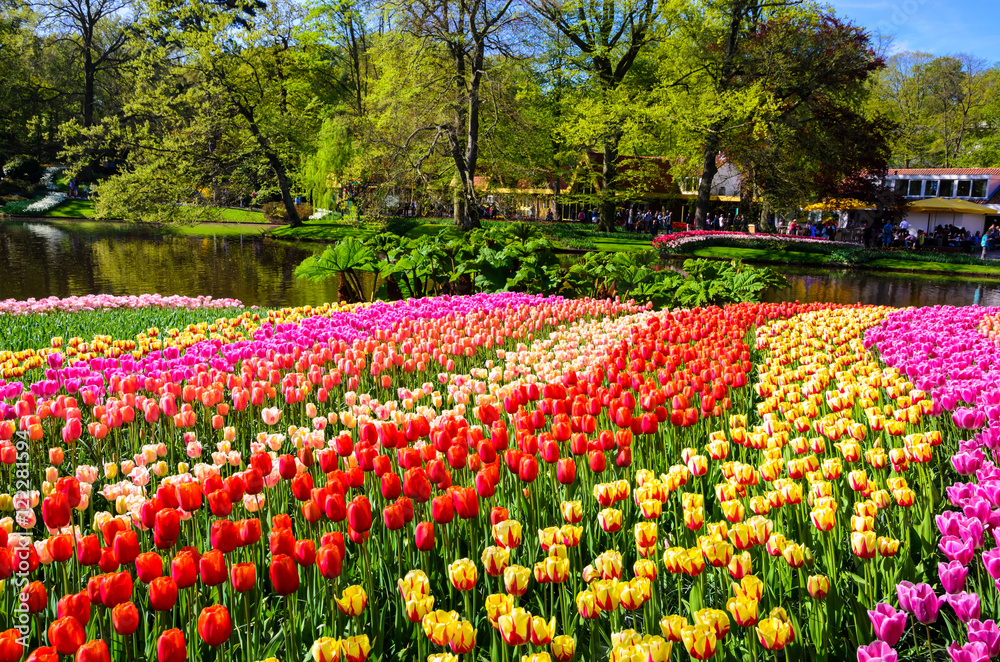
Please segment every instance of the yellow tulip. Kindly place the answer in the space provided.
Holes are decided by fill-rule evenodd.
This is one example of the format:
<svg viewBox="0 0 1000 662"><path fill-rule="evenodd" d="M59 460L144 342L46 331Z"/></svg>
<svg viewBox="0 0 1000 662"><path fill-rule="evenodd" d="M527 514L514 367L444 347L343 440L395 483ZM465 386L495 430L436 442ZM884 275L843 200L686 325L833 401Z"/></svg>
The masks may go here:
<svg viewBox="0 0 1000 662"><path fill-rule="evenodd" d="M344 589L341 597L336 599L337 605L340 611L344 614L350 617L356 617L363 613L368 601L368 596L364 589L359 585L353 585Z"/></svg>
<svg viewBox="0 0 1000 662"><path fill-rule="evenodd" d="M342 649L341 640L330 637L321 637L314 642L311 648L311 654L315 662L339 662L341 657Z"/></svg>
<svg viewBox="0 0 1000 662"><path fill-rule="evenodd" d="M516 606L510 613L502 615L498 618L498 628L503 639L508 645L515 646L523 645L530 640L532 625L532 619L531 614L522 608Z"/></svg>
<svg viewBox="0 0 1000 662"><path fill-rule="evenodd" d="M682 628L681 633L682 641L689 655L695 659L700 660L710 659L715 653L717 638L713 628L705 625L687 625Z"/></svg>
<svg viewBox="0 0 1000 662"><path fill-rule="evenodd" d="M576 644L575 639L567 635L561 635L554 637L550 645L550 650L552 655L557 662L567 662L574 657Z"/></svg>
<svg viewBox="0 0 1000 662"><path fill-rule="evenodd" d="M476 567L473 562L466 558L457 560L449 565L448 572L450 581L456 590L461 591L467 591L472 589L475 585L478 578L478 572Z"/></svg>

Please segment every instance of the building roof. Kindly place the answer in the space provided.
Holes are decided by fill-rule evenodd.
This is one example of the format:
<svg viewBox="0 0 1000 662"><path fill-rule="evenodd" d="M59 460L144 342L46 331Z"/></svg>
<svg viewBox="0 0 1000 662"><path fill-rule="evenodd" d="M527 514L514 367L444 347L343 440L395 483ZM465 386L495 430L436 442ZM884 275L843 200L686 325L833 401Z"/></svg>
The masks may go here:
<svg viewBox="0 0 1000 662"><path fill-rule="evenodd" d="M926 175L995 175L1000 176L1000 168L915 168L913 169L891 169L887 172L889 176L904 176L911 175L915 176Z"/></svg>

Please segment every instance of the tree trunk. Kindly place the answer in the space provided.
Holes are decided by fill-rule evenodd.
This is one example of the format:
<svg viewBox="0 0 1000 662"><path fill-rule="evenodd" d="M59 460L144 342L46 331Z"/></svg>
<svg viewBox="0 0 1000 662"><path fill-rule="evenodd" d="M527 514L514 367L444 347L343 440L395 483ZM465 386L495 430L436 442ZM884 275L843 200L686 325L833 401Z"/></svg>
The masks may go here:
<svg viewBox="0 0 1000 662"><path fill-rule="evenodd" d="M231 98L232 102L236 109L246 120L251 133L268 162L275 175L285 209L289 226L294 228L302 226L302 220L299 216L290 189L290 185L287 175L287 170L280 158L269 145L258 126L251 109ZM360 223L360 210L358 217Z"/></svg>
<svg viewBox="0 0 1000 662"><path fill-rule="evenodd" d="M604 232L614 232L616 204L614 197L617 172L618 142L617 136L610 136L605 138L603 148L602 181L601 192L601 208L598 226L598 230Z"/></svg>
<svg viewBox="0 0 1000 662"><path fill-rule="evenodd" d="M695 218L695 229L704 231L709 211L712 184L718 169L717 161L719 141L720 141L719 132L721 128L717 123L711 127L704 147L703 160L703 171L698 188L698 196L696 201Z"/></svg>
<svg viewBox="0 0 1000 662"><path fill-rule="evenodd" d="M83 127L90 127L93 123L94 104L95 88L95 68L89 43L84 46L84 69L85 83L82 111Z"/></svg>

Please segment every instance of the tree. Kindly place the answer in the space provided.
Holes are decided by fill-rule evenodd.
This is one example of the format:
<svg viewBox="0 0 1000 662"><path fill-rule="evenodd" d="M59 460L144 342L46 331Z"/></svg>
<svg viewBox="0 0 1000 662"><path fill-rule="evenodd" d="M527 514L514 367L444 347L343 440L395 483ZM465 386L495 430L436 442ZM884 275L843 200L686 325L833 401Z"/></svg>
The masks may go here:
<svg viewBox="0 0 1000 662"><path fill-rule="evenodd" d="M721 146L769 205L834 196L843 181L883 175L888 166L893 122L879 115L867 116L864 112L868 76L884 65L865 30L828 14L777 15L762 23L756 34L746 43L742 67L748 76L753 76L765 101L753 113L753 121L726 134Z"/></svg>
<svg viewBox="0 0 1000 662"><path fill-rule="evenodd" d="M475 181L481 150L484 104L493 101L489 75L512 53L514 36L510 30L517 17L512 8L514 0L417 0L413 2L389 0L384 9L395 18L400 32L418 41L420 48L412 51L413 42L403 46L422 61L421 67L430 59L436 62L436 75L423 83L439 93L428 114L421 114L425 122L415 126L399 147L407 153L414 141L429 137L427 156L417 161L417 172L431 154L442 147L447 154L454 172L454 222L466 232L479 227L479 204L475 187Z"/></svg>
<svg viewBox="0 0 1000 662"><path fill-rule="evenodd" d="M599 150L600 159L593 159L590 150L587 157L600 163L600 176L596 181L601 207L599 229L606 232L613 229L616 204L615 198L619 188L618 160L623 136L624 115L628 115L629 95L622 94L623 84L641 54L667 30L662 14L664 8L659 0L601 0L597 3L586 0L529 0L531 7L550 27L565 37L576 51L570 66L583 74L581 99L591 111L583 144L593 141Z"/></svg>
<svg viewBox="0 0 1000 662"><path fill-rule="evenodd" d="M120 63L120 55L127 42L129 29L128 0L34 0L35 7L44 18L45 24L55 29L61 37L71 42L81 55L83 76L83 86L81 110L82 123L84 127L92 126L94 119L96 90L98 75L115 67Z"/></svg>
<svg viewBox="0 0 1000 662"><path fill-rule="evenodd" d="M870 105L874 112L885 114L897 124L898 128L893 140L892 164L907 168L919 165L930 165L933 161L930 155L933 132L929 124L929 110L927 104L928 89L921 75L921 71L933 58L930 54L915 52L902 52L894 55L887 60L886 67L874 75L872 83L872 94Z"/></svg>
<svg viewBox="0 0 1000 662"><path fill-rule="evenodd" d="M292 193L294 168L303 149L318 126L315 96L300 73L311 66L309 55L301 47L301 38L306 31L304 10L295 4L275 1L260 8L255 4L238 4L233 9L198 0L179 5L154 0L145 8L144 27L161 36L161 44L149 53L143 79L150 94L139 99L136 109L155 107L169 108L169 96L177 83L199 85L208 99L227 108L234 125L244 131L271 173L290 225L297 226L301 224ZM171 73L163 77L160 69L163 64L169 65Z"/></svg>

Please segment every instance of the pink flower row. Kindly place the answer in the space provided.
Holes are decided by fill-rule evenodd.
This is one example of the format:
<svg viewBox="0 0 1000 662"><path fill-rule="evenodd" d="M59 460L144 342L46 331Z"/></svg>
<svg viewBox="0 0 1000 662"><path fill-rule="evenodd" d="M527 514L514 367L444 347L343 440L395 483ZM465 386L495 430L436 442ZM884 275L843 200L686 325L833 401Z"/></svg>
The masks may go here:
<svg viewBox="0 0 1000 662"><path fill-rule="evenodd" d="M709 239L725 239L744 240L749 239L777 241L799 243L819 243L848 246L857 246L849 242L834 241L827 239L784 234L752 234L744 232L718 231L687 231L666 235L662 235L655 238L652 243L655 248L673 249L686 244L703 241Z"/></svg>
<svg viewBox="0 0 1000 662"><path fill-rule="evenodd" d="M0 301L0 315L20 315L117 309L135 309L149 307L199 309L212 309L242 307L243 303L236 299L226 298L216 299L210 296L187 297L179 295L165 296L158 294L148 294L124 296L116 296L104 294L60 298L54 296L37 300L32 297L24 301L9 299Z"/></svg>
<svg viewBox="0 0 1000 662"><path fill-rule="evenodd" d="M887 366L898 368L918 389L929 391L938 412L949 412L956 427L974 434L972 439L959 441L960 451L950 459L957 473L970 479L947 486L948 503L954 508L935 517L941 538L937 547L948 562L938 562L939 579L944 593L940 598L930 585L902 582L896 587L900 611L885 602L868 612L877 641L857 649L858 662L895 662L897 655L893 647L901 639L909 613L919 623L929 625L937 620L939 607L948 603L967 630L967 643L952 642L947 650L952 662L986 662L1000 653L1000 629L993 619L982 622L980 592L965 589L970 567L977 559L1000 590L1000 547L989 545L990 537L1000 546L1000 470L995 463L1000 433L1000 348L978 331L984 317L996 313L996 309L937 307L901 310L867 333L865 345L877 348Z"/></svg>

